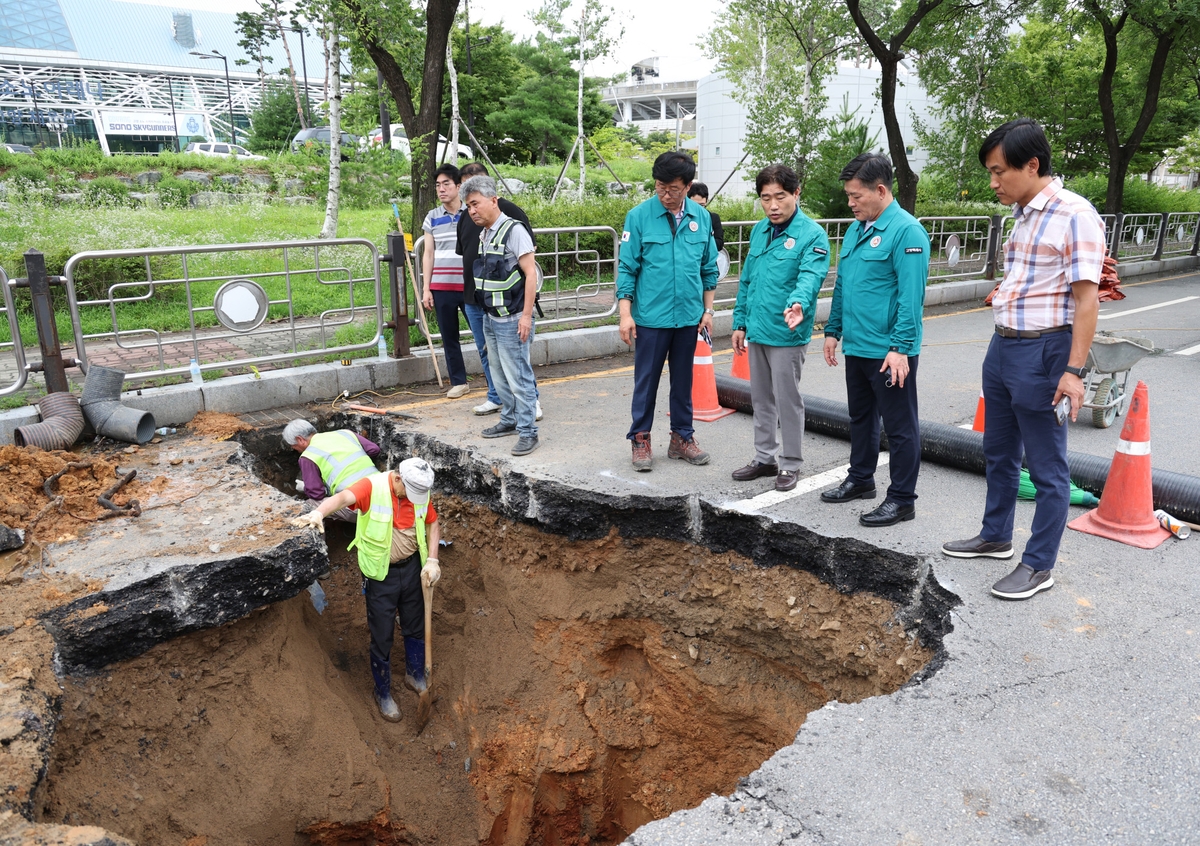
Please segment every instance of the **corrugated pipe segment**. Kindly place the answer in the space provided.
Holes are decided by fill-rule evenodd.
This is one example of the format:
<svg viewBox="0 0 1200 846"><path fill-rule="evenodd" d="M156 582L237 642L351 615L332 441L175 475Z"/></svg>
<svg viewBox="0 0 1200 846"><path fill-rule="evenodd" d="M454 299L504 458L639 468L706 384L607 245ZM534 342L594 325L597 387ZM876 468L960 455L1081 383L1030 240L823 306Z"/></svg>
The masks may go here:
<svg viewBox="0 0 1200 846"><path fill-rule="evenodd" d="M84 414L98 435L117 440L141 444L149 442L154 435L155 423L151 413L126 407L120 402L120 392L125 376L124 372L93 364L88 369L80 405Z"/></svg>
<svg viewBox="0 0 1200 846"><path fill-rule="evenodd" d="M920 421L922 458L931 462L980 474L985 474L982 433L933 422ZM1182 520L1200 524L1200 478L1154 468L1152 476L1154 506ZM846 404L804 394L806 430L848 440L851 425ZM1102 494L1112 459L1068 450L1067 457L1071 479L1077 486L1098 496ZM749 381L719 374L716 378L718 400L721 406L747 413L753 413ZM887 447L885 432L881 438L881 446Z"/></svg>
<svg viewBox="0 0 1200 846"><path fill-rule="evenodd" d="M35 446L47 451L69 449L82 433L85 423L79 400L70 393L59 392L49 394L38 403L39 412L43 422L15 428L13 439L16 446Z"/></svg>

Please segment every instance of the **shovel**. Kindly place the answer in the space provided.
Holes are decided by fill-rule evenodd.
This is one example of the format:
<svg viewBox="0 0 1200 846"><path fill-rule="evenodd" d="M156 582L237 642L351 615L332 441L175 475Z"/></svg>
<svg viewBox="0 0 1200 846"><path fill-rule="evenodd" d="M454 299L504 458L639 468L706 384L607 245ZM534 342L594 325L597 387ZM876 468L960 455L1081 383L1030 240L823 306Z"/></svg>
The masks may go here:
<svg viewBox="0 0 1200 846"><path fill-rule="evenodd" d="M426 586L422 580L422 590L424 601L424 631L425 653L425 677L426 689L419 694L419 699L417 715L417 735L421 734L431 715L432 703L432 604L433 586Z"/></svg>

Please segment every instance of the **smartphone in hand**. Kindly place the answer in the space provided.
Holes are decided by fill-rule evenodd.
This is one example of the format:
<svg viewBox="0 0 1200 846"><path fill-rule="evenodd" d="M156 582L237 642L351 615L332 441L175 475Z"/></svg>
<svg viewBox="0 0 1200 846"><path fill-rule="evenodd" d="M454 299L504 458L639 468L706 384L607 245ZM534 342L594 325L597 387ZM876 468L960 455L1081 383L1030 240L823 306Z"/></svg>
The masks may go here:
<svg viewBox="0 0 1200 846"><path fill-rule="evenodd" d="M1063 396L1059 403L1054 408L1056 419L1058 425L1063 425L1069 418L1071 410L1071 401L1069 396Z"/></svg>

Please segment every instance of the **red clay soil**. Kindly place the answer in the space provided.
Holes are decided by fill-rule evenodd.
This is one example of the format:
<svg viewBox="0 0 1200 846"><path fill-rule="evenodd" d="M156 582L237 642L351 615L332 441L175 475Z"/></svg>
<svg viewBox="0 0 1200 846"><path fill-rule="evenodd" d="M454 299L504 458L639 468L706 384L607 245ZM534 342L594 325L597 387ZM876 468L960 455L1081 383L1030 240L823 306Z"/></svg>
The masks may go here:
<svg viewBox="0 0 1200 846"><path fill-rule="evenodd" d="M323 584L330 606L319 616L306 593L217 629L179 638L91 678L67 678L53 760L39 808L43 821L99 826L143 844L210 846L245 844L600 844L618 842L638 825L734 788L735 782L792 739L808 713L833 698L848 702L897 689L930 657L894 623L895 608L874 596L842 596L806 573L785 568L762 570L741 559L678 543L609 538L573 544L452 499L440 503L445 535L455 543L442 554L443 577L434 594L434 716L422 735L415 736L416 695L404 689L400 633L392 655L403 722L384 723L373 705L360 577L345 548L350 527L330 529L335 570Z"/></svg>

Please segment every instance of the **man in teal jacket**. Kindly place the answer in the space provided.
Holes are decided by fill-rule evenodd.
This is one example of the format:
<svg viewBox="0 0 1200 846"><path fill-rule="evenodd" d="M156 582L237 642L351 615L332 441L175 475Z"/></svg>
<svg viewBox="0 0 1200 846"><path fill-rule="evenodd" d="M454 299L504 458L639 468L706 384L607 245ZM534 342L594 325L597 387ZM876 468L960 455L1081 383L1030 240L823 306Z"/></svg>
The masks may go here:
<svg viewBox="0 0 1200 846"><path fill-rule="evenodd" d="M714 297L718 274L711 219L706 209L685 196L695 176L695 165L689 155L677 151L660 154L652 167L656 194L628 212L621 239L617 285L621 340L630 345L636 338L631 427L626 437L632 441L633 467L642 472L653 467L650 436L663 364L669 360L671 433L668 457L694 464L707 464L709 457L694 440L692 398L693 360L698 329L711 331Z"/></svg>
<svg viewBox="0 0 1200 846"><path fill-rule="evenodd" d="M824 229L798 210L799 178L793 169L780 163L766 167L756 176L756 189L766 217L753 227L741 275L733 318L732 344L736 352L748 351L753 405L755 458L747 465L731 473L734 479L742 482L774 474L776 491L790 491L796 487L802 454L805 409L799 386L819 291L829 268L829 243ZM794 329L785 321L788 316L794 317Z"/></svg>
<svg viewBox="0 0 1200 846"><path fill-rule="evenodd" d="M915 518L915 487L920 465L920 442L916 376L922 333L923 303L928 270L930 236L914 217L901 209L891 193L892 169L889 160L880 154L864 153L850 162L840 176L856 221L846 231L839 257L837 280L825 333L824 356L829 366L837 366L836 347L840 338L846 359L846 378L851 440L850 470L847 479L835 489L821 494L822 501L838 503L875 497L874 475L878 458L881 415L889 440L891 482L884 503L858 518L864 526L885 526Z"/></svg>

